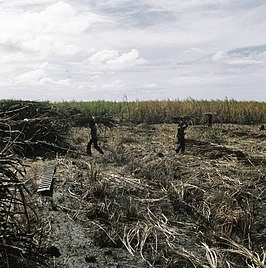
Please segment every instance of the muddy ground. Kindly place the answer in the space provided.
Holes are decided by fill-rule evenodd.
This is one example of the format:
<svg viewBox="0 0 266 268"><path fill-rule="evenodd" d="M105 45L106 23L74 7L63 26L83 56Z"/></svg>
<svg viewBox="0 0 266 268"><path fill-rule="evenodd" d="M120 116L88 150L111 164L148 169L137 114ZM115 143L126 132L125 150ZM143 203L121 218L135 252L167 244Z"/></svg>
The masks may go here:
<svg viewBox="0 0 266 268"><path fill-rule="evenodd" d="M71 152L64 156L57 155L53 158L45 159L27 160L27 186L32 191L39 213L44 221L43 235L41 243L44 248L48 267L67 267L71 268L94 267L214 267L260 267L255 260L262 257L266 234L266 223L265 214L266 206L265 181L266 159L266 133L259 130L259 126L216 125L211 128L203 126L189 126L186 132L186 154L176 154L176 124L143 125L118 125L111 129L99 126L100 145L105 152L102 156L94 149L92 158L84 154L89 131L85 128L74 128L71 142L80 153ZM42 196L36 193L44 168L54 163L57 168L54 178L53 197Z"/></svg>

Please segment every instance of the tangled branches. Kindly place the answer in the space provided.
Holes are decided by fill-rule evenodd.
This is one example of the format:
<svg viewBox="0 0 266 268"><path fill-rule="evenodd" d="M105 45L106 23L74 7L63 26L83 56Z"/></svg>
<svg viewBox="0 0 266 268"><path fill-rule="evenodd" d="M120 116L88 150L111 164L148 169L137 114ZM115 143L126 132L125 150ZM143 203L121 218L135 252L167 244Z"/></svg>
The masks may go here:
<svg viewBox="0 0 266 268"><path fill-rule="evenodd" d="M39 228L39 220L37 214L28 201L28 192L22 179L25 175L25 167L21 161L21 160L11 155L5 155L5 151L2 151L0 155L0 256L2 260L0 267L22 267L22 262L25 264L30 265L30 259L38 262L39 256L37 239L40 233Z"/></svg>

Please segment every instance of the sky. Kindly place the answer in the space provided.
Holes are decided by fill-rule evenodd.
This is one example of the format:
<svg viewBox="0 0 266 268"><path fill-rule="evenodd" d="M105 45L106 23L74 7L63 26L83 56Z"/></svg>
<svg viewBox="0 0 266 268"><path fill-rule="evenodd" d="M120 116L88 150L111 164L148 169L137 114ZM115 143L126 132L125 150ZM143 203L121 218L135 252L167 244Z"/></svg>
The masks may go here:
<svg viewBox="0 0 266 268"><path fill-rule="evenodd" d="M202 100L233 99L241 101L266 101L266 0L88 0L0 0L0 89L1 99L14 99L60 101L82 101L105 100L109 101L180 100L189 98Z"/></svg>

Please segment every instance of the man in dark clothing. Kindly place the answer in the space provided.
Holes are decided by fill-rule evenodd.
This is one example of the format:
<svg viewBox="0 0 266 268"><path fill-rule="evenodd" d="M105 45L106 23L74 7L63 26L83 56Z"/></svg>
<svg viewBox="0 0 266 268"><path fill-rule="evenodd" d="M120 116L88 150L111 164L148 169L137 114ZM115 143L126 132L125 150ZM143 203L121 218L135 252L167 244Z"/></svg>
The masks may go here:
<svg viewBox="0 0 266 268"><path fill-rule="evenodd" d="M87 146L87 154L91 156L92 154L91 149L92 143L94 147L99 153L104 154L101 148L99 147L97 141L98 143L97 129L95 121L96 120L92 117L90 121L89 122L89 127L91 131L91 138L88 143Z"/></svg>
<svg viewBox="0 0 266 268"><path fill-rule="evenodd" d="M177 138L179 143L179 147L176 150L176 151L178 154L181 150L181 153L184 153L185 151L185 130L188 126L188 124L183 120L181 120L178 125L177 134Z"/></svg>
<svg viewBox="0 0 266 268"><path fill-rule="evenodd" d="M212 127L213 119L213 114L211 113L206 113L206 114L208 118L208 127Z"/></svg>

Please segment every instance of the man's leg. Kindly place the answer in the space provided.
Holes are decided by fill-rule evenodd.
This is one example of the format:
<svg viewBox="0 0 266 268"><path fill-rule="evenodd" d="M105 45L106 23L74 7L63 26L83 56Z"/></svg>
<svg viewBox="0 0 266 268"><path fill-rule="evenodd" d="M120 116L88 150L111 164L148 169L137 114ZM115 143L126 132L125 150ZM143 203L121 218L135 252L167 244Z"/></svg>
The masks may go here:
<svg viewBox="0 0 266 268"><path fill-rule="evenodd" d="M179 153L182 148L181 143L179 141L179 145L175 151L177 152L175 153Z"/></svg>
<svg viewBox="0 0 266 268"><path fill-rule="evenodd" d="M182 140L180 144L181 144L181 153L184 153L185 151L185 140Z"/></svg>
<svg viewBox="0 0 266 268"><path fill-rule="evenodd" d="M93 141L94 147L99 153L104 154L104 153L100 147L98 145L97 140L95 140Z"/></svg>
<svg viewBox="0 0 266 268"><path fill-rule="evenodd" d="M87 146L87 153L88 155L92 155L91 148L91 146L93 142L92 138L88 143Z"/></svg>

